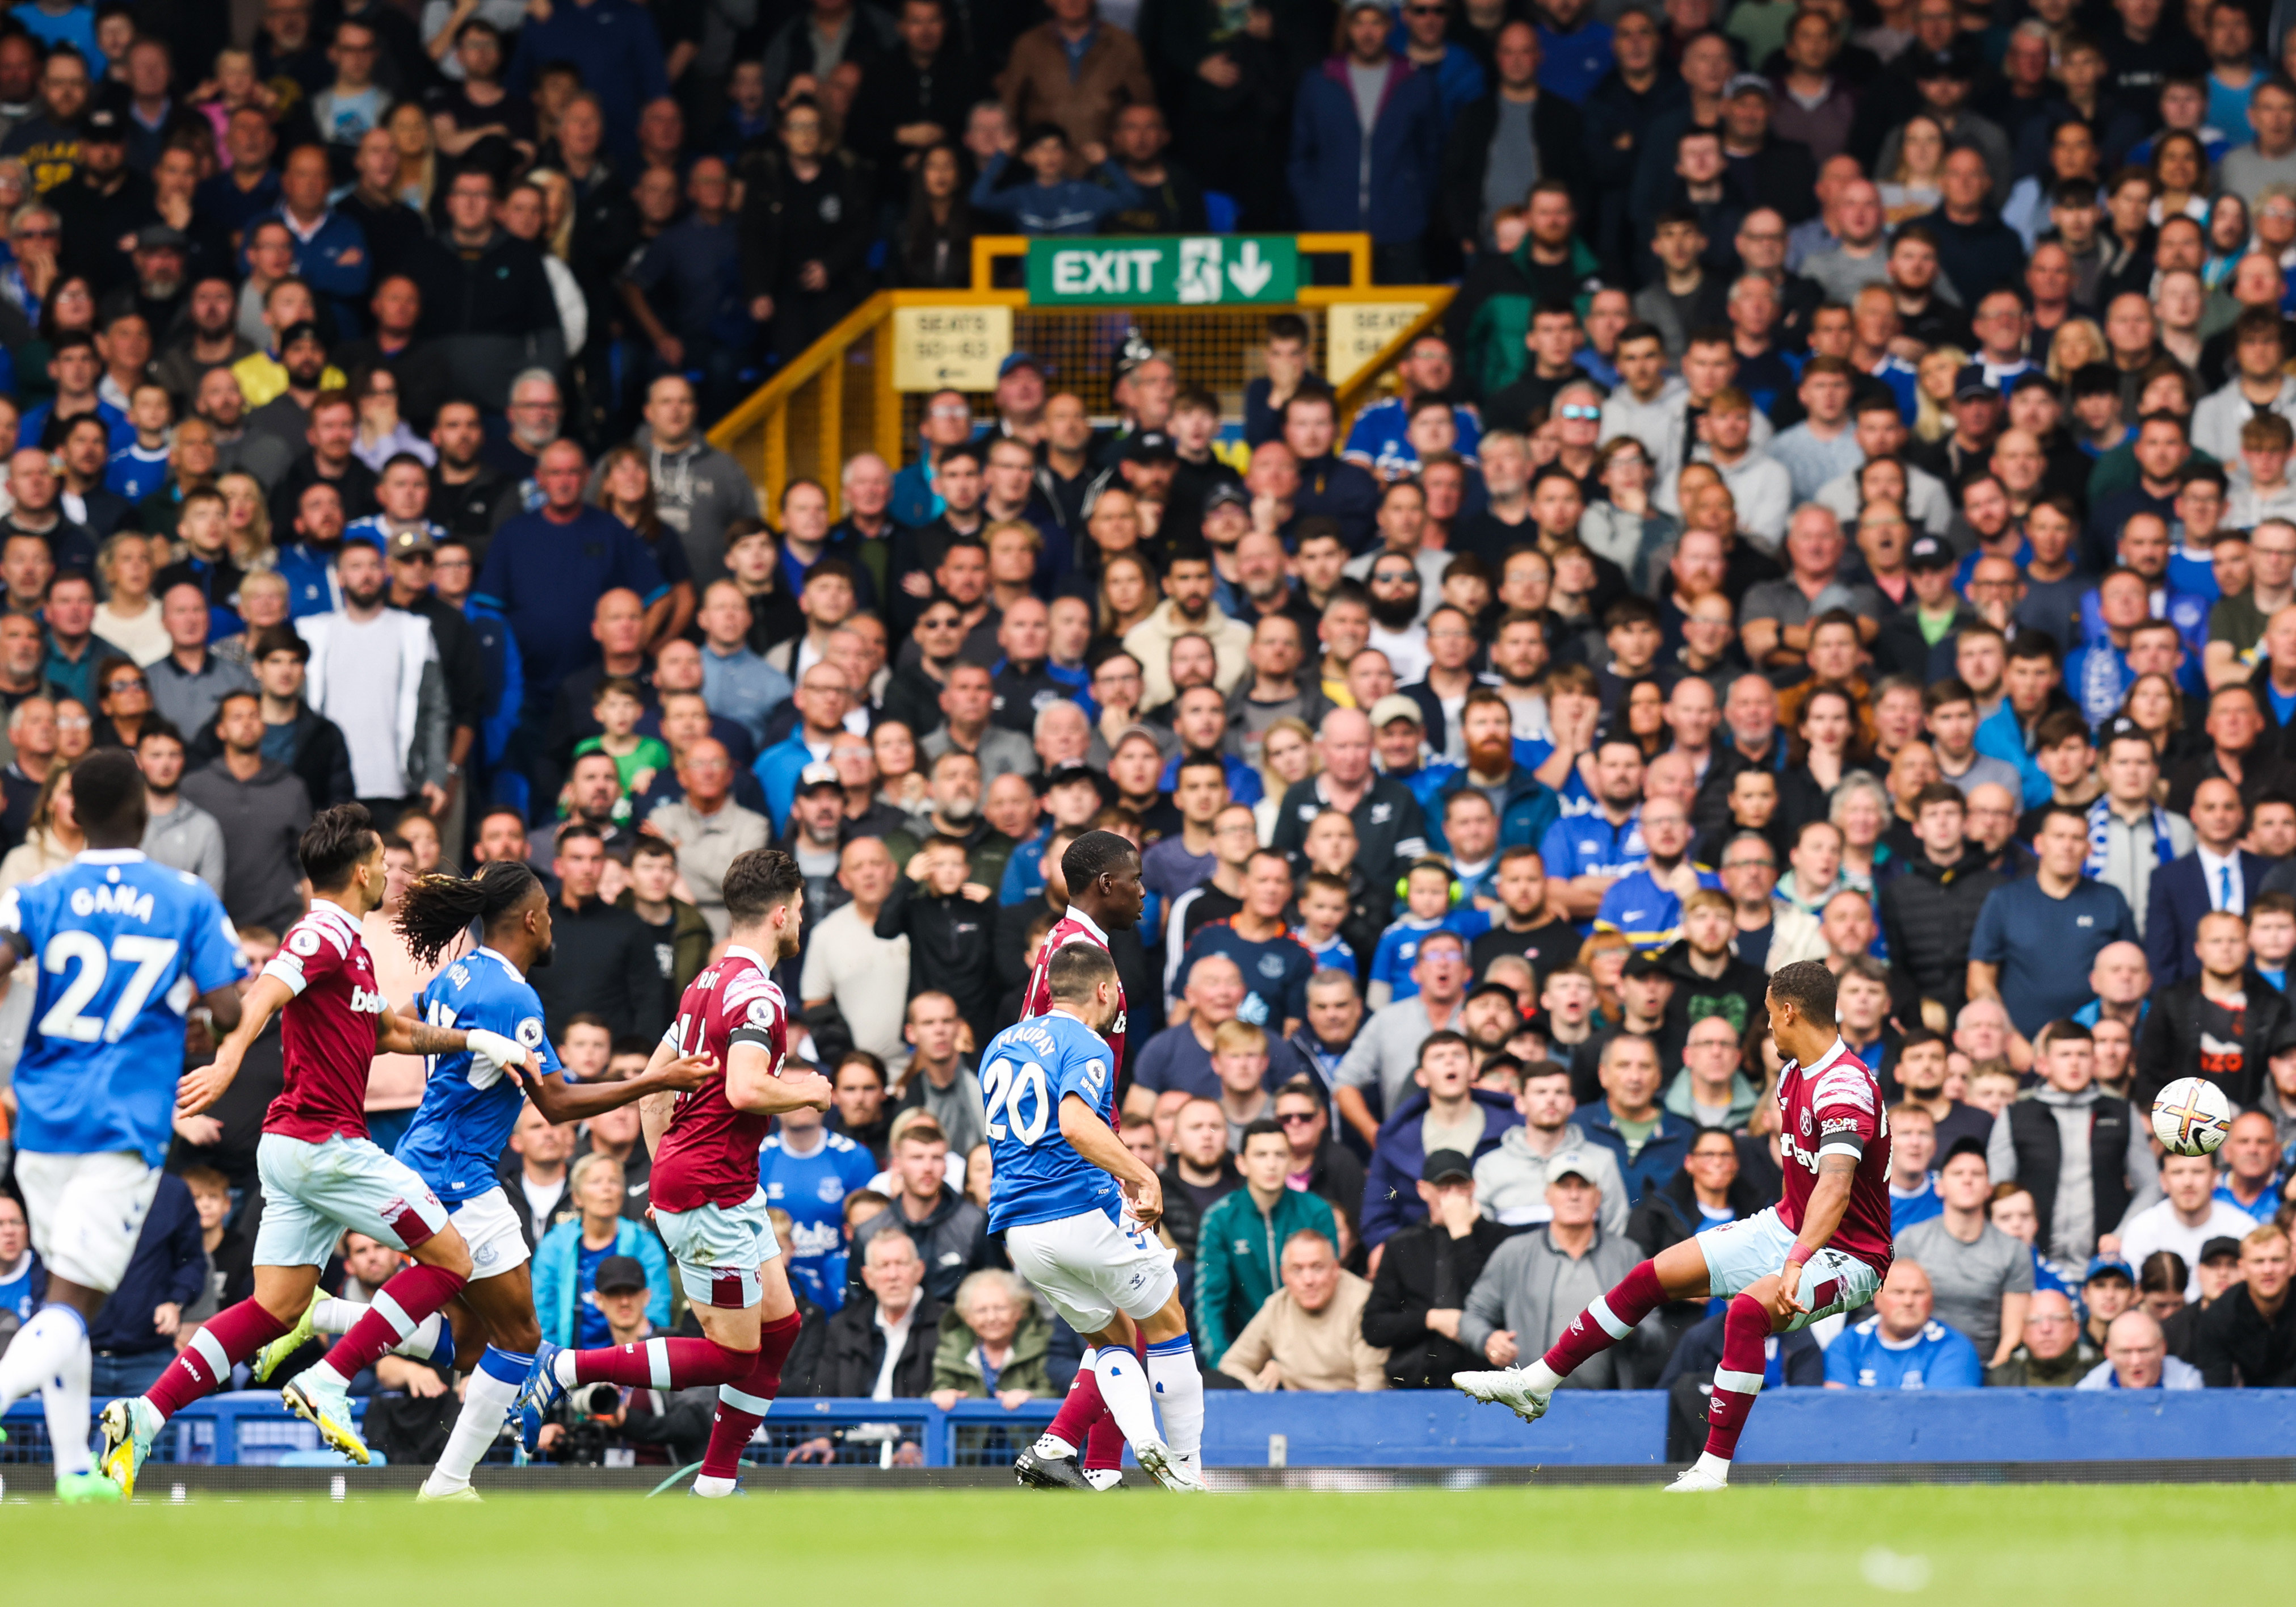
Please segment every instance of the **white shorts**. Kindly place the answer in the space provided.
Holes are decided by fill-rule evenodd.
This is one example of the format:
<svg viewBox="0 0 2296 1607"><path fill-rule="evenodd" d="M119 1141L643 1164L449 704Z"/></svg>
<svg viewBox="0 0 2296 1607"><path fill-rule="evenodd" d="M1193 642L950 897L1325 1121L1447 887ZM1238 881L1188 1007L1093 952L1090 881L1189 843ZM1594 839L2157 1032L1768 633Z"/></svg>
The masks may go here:
<svg viewBox="0 0 2296 1607"><path fill-rule="evenodd" d="M108 1294L116 1289L126 1272L162 1174L160 1169L147 1166L139 1153L124 1151L79 1155L18 1151L15 1173L26 1203L31 1244L53 1277Z"/></svg>
<svg viewBox="0 0 2296 1607"><path fill-rule="evenodd" d="M502 1275L529 1261L531 1256L504 1191L499 1185L449 1208L449 1218L468 1246L473 1265L472 1281Z"/></svg>
<svg viewBox="0 0 2296 1607"><path fill-rule="evenodd" d="M1696 1235L1694 1241L1703 1251L1709 1269L1709 1291L1718 1298L1734 1296L1767 1276L1781 1272L1797 1235L1782 1222L1775 1207L1727 1225ZM1798 1292L1811 1309L1797 1315L1787 1327L1796 1331L1835 1313L1853 1310L1872 1301L1879 1289L1882 1275L1866 1262L1831 1248L1816 1251L1805 1265Z"/></svg>
<svg viewBox="0 0 2296 1607"><path fill-rule="evenodd" d="M1121 1225L1103 1212L1092 1211L1049 1222L1014 1226L1006 1232L1006 1249L1016 1272L1047 1298L1058 1313L1082 1335L1106 1330L1117 1310L1138 1321L1160 1311L1176 1292L1175 1252L1127 1216Z"/></svg>
<svg viewBox="0 0 2296 1607"><path fill-rule="evenodd" d="M252 1257L256 1265L324 1265L346 1229L401 1250L421 1245L447 1225L450 1215L415 1172L368 1140L334 1134L317 1145L277 1133L264 1133L258 1142L258 1163L265 1205Z"/></svg>
<svg viewBox="0 0 2296 1607"><path fill-rule="evenodd" d="M676 1265L689 1303L725 1309L745 1310L758 1304L762 1297L761 1267L783 1254L768 1216L769 1200L762 1186L746 1202L729 1207L709 1202L685 1213L655 1209L655 1223Z"/></svg>

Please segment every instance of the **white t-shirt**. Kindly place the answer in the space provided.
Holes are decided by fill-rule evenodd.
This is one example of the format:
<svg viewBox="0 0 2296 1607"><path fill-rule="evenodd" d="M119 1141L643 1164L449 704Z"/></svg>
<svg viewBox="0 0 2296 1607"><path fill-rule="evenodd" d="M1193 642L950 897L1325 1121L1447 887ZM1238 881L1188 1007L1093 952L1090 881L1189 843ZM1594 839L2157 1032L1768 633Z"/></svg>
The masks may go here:
<svg viewBox="0 0 2296 1607"><path fill-rule="evenodd" d="M2255 1218L2236 1207L2212 1199L2210 1214L2200 1227L2189 1227L2178 1217L2171 1201L2163 1199L2128 1221L2120 1236L2122 1257L2141 1274L2145 1258L2162 1249L2173 1251L2183 1258L2188 1269L2187 1300L2199 1298L2197 1274L2200 1251L2209 1240L2222 1236L2238 1240L2258 1225Z"/></svg>
<svg viewBox="0 0 2296 1607"><path fill-rule="evenodd" d="M321 711L341 729L348 746L355 793L361 797L401 797L410 790L398 735L400 656L407 638L401 623L385 611L363 625L341 614L326 638L326 707Z"/></svg>
<svg viewBox="0 0 2296 1607"><path fill-rule="evenodd" d="M538 1183L521 1169L520 1183L537 1238L547 1229L548 1219L566 1193L566 1180L562 1175L554 1183Z"/></svg>
<svg viewBox="0 0 2296 1607"><path fill-rule="evenodd" d="M896 1071L906 1065L910 1049L902 1038L911 952L907 935L880 940L849 903L827 915L813 930L802 968L799 990L803 999L833 998L858 1047L880 1056Z"/></svg>

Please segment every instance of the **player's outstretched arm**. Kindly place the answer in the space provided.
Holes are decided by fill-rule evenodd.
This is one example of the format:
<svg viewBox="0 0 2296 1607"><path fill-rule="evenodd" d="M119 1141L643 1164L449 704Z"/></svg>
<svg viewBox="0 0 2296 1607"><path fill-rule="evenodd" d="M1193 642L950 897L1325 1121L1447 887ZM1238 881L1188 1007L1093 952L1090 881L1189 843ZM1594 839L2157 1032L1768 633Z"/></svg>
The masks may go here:
<svg viewBox="0 0 2296 1607"><path fill-rule="evenodd" d="M1821 1154L1817 1177L1804 1210L1802 1225L1781 1275L1778 1301L1784 1313L1802 1313L1809 1309L1798 1295L1802 1263L1826 1246L1839 1227L1847 1207L1858 1159L1849 1154Z"/></svg>
<svg viewBox="0 0 2296 1607"><path fill-rule="evenodd" d="M808 1106L826 1112L833 1100L832 1084L816 1071L793 1075L775 1075L771 1054L762 1044L737 1040L729 1046L725 1081L726 1101L734 1108L752 1115L775 1115Z"/></svg>
<svg viewBox="0 0 2296 1607"><path fill-rule="evenodd" d="M568 1084L562 1076L536 1075L521 1066L512 1071L526 1087L535 1107L554 1125L591 1117L659 1093L673 1094L699 1087L716 1068L716 1059L706 1053L663 1059L667 1046L661 1046L645 1073L616 1083Z"/></svg>
<svg viewBox="0 0 2296 1607"><path fill-rule="evenodd" d="M387 1010L377 1016L376 1045L379 1052L424 1055L444 1055L472 1051L505 1067L518 1066L532 1068L536 1064L532 1052L508 1037L482 1029L467 1030L434 1026L408 1012Z"/></svg>
<svg viewBox="0 0 2296 1607"><path fill-rule="evenodd" d="M238 1021L217 1047L214 1059L185 1075L179 1087L176 1111L177 1117L197 1115L212 1106L232 1084L247 1050L281 1009L295 996L292 988L276 977L262 974L236 1004Z"/></svg>
<svg viewBox="0 0 2296 1607"><path fill-rule="evenodd" d="M1155 1174L1126 1148L1101 1115L1079 1094L1070 1093L1062 1098L1060 1108L1061 1133L1080 1157L1116 1177L1143 1227L1153 1227L1161 1216L1161 1185Z"/></svg>

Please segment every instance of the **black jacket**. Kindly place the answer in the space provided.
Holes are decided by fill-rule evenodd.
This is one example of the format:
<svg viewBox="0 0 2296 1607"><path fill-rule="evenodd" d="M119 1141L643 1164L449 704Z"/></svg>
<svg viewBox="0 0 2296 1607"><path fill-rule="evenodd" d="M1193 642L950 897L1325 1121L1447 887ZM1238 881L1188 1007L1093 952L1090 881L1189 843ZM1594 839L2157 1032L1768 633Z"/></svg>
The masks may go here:
<svg viewBox="0 0 2296 1607"><path fill-rule="evenodd" d="M1203 1210L1199 1207L1194 1195L1180 1178L1176 1165L1166 1166L1158 1175L1163 1191L1164 1210L1160 1224L1183 1257L1193 1259L1197 1249ZM1232 1157L1224 1152L1220 1160L1220 1188L1223 1195L1243 1186L1242 1175Z"/></svg>
<svg viewBox="0 0 2296 1607"><path fill-rule="evenodd" d="M873 927L876 936L889 939L906 935L910 939L909 995L936 989L949 993L982 1045L988 1042L996 990L992 938L997 907L992 901L977 904L961 893L944 897L926 892L903 874L881 909Z"/></svg>
<svg viewBox="0 0 2296 1607"><path fill-rule="evenodd" d="M1713 1014L1724 1017L1742 1037L1750 1024L1764 1011L1768 977L1762 968L1730 954L1721 977L1709 979L1692 968L1688 939L1678 939L1660 955L1660 963L1676 981L1668 1006L1661 1040L1671 1046L1685 1042L1690 1026Z"/></svg>
<svg viewBox="0 0 2296 1607"><path fill-rule="evenodd" d="M1923 997L1939 1001L1950 1012L1957 1010L1965 1000L1966 964L1972 934L1987 895L2005 879L1999 872L1985 869L1981 850L1968 849L1952 866L1939 867L1924 853L1908 860L1903 872L1882 886L1879 898L1881 920L1890 954Z"/></svg>
<svg viewBox="0 0 2296 1607"><path fill-rule="evenodd" d="M1425 1316L1432 1309L1461 1309L1491 1254L1512 1235L1496 1222L1478 1216L1467 1236L1456 1239L1442 1224L1424 1223L1400 1231L1388 1240L1360 1321L1366 1343L1389 1348L1388 1378L1397 1389L1446 1389L1453 1372L1484 1366L1484 1359L1459 1342L1428 1328Z"/></svg>
<svg viewBox="0 0 2296 1607"><path fill-rule="evenodd" d="M1452 237L1461 242L1480 239L1489 149L1498 121L1497 94L1495 90L1462 109L1451 127L1443 157L1440 203L1444 224ZM1540 179L1557 179L1569 185L1578 218L1591 217L1594 178L1587 160L1585 123L1578 108L1554 92L1541 92L1532 106L1531 127Z"/></svg>
<svg viewBox="0 0 2296 1607"><path fill-rule="evenodd" d="M521 1181L523 1162L517 1154L505 1153L497 1167L497 1179L529 1251L556 1225L580 1220L580 1207L573 1191L570 1172L564 1189L546 1216L538 1220L533 1216Z"/></svg>
<svg viewBox="0 0 2296 1607"><path fill-rule="evenodd" d="M589 1011L605 1018L614 1035L659 1036L668 1022L670 1006L650 933L635 914L593 899L577 910L561 899L552 908L554 938L551 964L536 968L529 978L544 1002L546 1023L554 1039L562 1034L568 1016Z"/></svg>
<svg viewBox="0 0 2296 1607"><path fill-rule="evenodd" d="M865 1293L849 1300L826 1323L820 1356L810 1380L812 1395L829 1397L865 1397L873 1394L885 1358L886 1336L878 1325L875 1297ZM906 1339L891 1377L891 1395L903 1398L921 1397L930 1387L933 1356L937 1346L942 1303L921 1290L912 1311Z"/></svg>
<svg viewBox="0 0 2296 1607"><path fill-rule="evenodd" d="M2195 1327L2194 1364L2201 1368L2206 1386L2212 1388L2288 1388L2296 1385L2296 1299L2284 1299L2277 1314L2267 1320L2258 1312L2245 1283L2233 1285L2199 1314Z"/></svg>
<svg viewBox="0 0 2296 1607"><path fill-rule="evenodd" d="M2038 1098L2015 1100L2007 1108L2017 1178L2033 1196L2038 1217L2037 1243L2051 1243L2053 1215L2062 1164L2061 1132L2052 1105ZM2131 1102L2102 1093L2088 1102L2090 1166L2094 1220L2099 1236L2112 1232L2126 1214L2133 1194L2125 1169L2130 1128L2136 1117Z"/></svg>
<svg viewBox="0 0 2296 1607"><path fill-rule="evenodd" d="M791 212L794 185L783 152L775 147L744 155L740 169L744 197L738 226L743 293L749 298L776 295L795 288L801 260L820 260L827 274L827 294L853 294L873 234L874 178L867 162L841 149L828 155L824 167L824 193L816 218L800 218Z"/></svg>
<svg viewBox="0 0 2296 1607"><path fill-rule="evenodd" d="M314 811L356 800L346 738L337 724L299 701L298 713L291 724L288 768L303 781ZM187 767L207 765L220 758L223 751L213 718L191 739L186 756Z"/></svg>
<svg viewBox="0 0 2296 1607"><path fill-rule="evenodd" d="M447 238L432 240L414 260L413 274L421 293L422 311L420 333L427 338L464 334L522 335L559 329L557 303L537 246L498 229L487 243L474 251L458 249Z"/></svg>
<svg viewBox="0 0 2296 1607"><path fill-rule="evenodd" d="M2202 978L2196 976L2156 990L2136 1045L2131 1100L2148 1108L2162 1086L2178 1077L2197 1074L2215 1081L2237 1108L2253 1105L2261 1088L2271 1045L2292 1011L2287 999L2251 969L2245 979L2239 1057L2203 1048Z"/></svg>

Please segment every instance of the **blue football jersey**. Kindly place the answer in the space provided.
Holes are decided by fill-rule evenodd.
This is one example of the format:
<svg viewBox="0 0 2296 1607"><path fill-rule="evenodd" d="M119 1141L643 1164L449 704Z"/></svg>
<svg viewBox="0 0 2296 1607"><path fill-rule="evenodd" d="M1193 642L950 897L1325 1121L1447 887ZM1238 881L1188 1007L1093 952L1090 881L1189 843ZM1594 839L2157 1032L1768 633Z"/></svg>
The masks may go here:
<svg viewBox="0 0 2296 1607"><path fill-rule="evenodd" d="M1059 1110L1064 1097L1076 1093L1096 1113L1106 1108L1111 1078L1111 1052L1105 1041L1074 1017L1057 1011L1013 1025L993 1038L980 1064L993 1169L988 1232L1002 1232L1013 1226L1054 1221L1098 1209L1117 1219L1121 1193L1113 1176L1080 1156L1061 1133Z"/></svg>
<svg viewBox="0 0 2296 1607"><path fill-rule="evenodd" d="M507 1073L480 1087L472 1081L473 1056L464 1053L431 1057L423 1097L395 1153L448 1206L458 1205L497 1186L496 1166L527 1098L522 1084ZM563 1069L544 1027L544 1009L534 989L510 961L498 952L484 946L447 966L419 993L414 1003L422 1019L436 1026L495 1031L535 1052L545 1075L561 1075Z"/></svg>
<svg viewBox="0 0 2296 1607"><path fill-rule="evenodd" d="M841 1306L845 1280L842 1203L849 1193L865 1186L879 1169L869 1150L843 1134L824 1133L819 1148L802 1157L786 1150L782 1133L767 1138L759 1151L759 1180L770 1205L785 1209L792 1220L787 1271L814 1302L832 1313Z"/></svg>
<svg viewBox="0 0 2296 1607"><path fill-rule="evenodd" d="M132 1150L157 1166L170 1142L176 1093L184 1067L186 1013L196 998L236 981L243 969L237 935L217 894L197 878L150 861L139 850L84 852L71 865L0 894L0 931L16 935L22 960L15 986L27 986L37 974L37 994L13 1083L22 1111L15 1142L34 1153L83 1154Z"/></svg>

